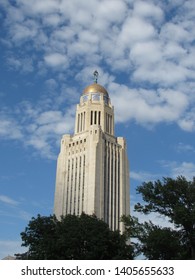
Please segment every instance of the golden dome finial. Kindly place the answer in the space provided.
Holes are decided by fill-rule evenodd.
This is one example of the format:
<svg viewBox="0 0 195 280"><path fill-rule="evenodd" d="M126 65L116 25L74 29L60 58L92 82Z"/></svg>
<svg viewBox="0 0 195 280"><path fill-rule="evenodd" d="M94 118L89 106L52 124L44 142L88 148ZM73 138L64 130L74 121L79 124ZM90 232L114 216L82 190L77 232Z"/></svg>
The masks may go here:
<svg viewBox="0 0 195 280"><path fill-rule="evenodd" d="M108 95L108 93L106 89L104 87L97 83L99 74L97 70L95 70L93 74L94 78L94 83L88 86L84 89L83 94L94 93L98 93L96 92L103 93L104 95Z"/></svg>
<svg viewBox="0 0 195 280"><path fill-rule="evenodd" d="M98 77L99 74L97 70L95 70L93 74L94 76L94 83L98 84L97 83Z"/></svg>

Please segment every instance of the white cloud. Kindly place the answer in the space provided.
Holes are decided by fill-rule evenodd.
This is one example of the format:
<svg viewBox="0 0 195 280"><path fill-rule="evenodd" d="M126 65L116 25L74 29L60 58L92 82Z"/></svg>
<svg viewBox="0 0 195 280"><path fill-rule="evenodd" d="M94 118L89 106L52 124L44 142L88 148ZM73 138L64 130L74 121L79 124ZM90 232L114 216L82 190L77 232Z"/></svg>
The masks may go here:
<svg viewBox="0 0 195 280"><path fill-rule="evenodd" d="M21 65L21 61L20 60L13 57L8 57L7 60L8 65L9 65L17 70L20 69Z"/></svg>
<svg viewBox="0 0 195 280"><path fill-rule="evenodd" d="M173 42L169 42L165 45L164 50L160 50L163 52L163 56L168 59L170 59L174 61L180 61L178 60L182 61L182 57L186 57L187 51L187 50L177 43Z"/></svg>
<svg viewBox="0 0 195 280"><path fill-rule="evenodd" d="M49 54L44 57L44 59L47 65L51 67L64 67L66 68L68 64L68 60L66 56L62 54L58 53L51 53L53 54Z"/></svg>
<svg viewBox="0 0 195 280"><path fill-rule="evenodd" d="M19 22L17 23L21 22L22 24L23 20L24 22L25 16L22 11L21 9L20 11L20 9L13 6L9 5L9 1L8 0L6 4L7 14L8 20L15 22ZM2 0L1 3L2 5Z"/></svg>
<svg viewBox="0 0 195 280"><path fill-rule="evenodd" d="M192 39L188 31L180 25L175 23L171 23L169 22L164 25L161 31L161 35L163 38L163 40L170 41L172 41L180 43L185 42Z"/></svg>
<svg viewBox="0 0 195 280"><path fill-rule="evenodd" d="M130 178L137 181L142 182L153 181L158 179L163 176L160 175L158 174L153 174L146 171L130 171Z"/></svg>
<svg viewBox="0 0 195 280"><path fill-rule="evenodd" d="M135 195L137 196L131 196L131 212L130 210L131 215L138 218L140 223L142 223L152 221L153 224L158 225L162 227L169 227L174 228L174 225L170 223L168 218L162 215L156 213L144 214L143 213L134 211L134 207L136 203L141 202L142 205L146 204L145 203L142 199L140 195Z"/></svg>
<svg viewBox="0 0 195 280"><path fill-rule="evenodd" d="M58 0L47 0L47 2L43 1L35 0L29 0L27 1L23 0L19 0L17 1L23 11L27 14L41 15L45 15L59 11L59 7L60 1Z"/></svg>
<svg viewBox="0 0 195 280"><path fill-rule="evenodd" d="M28 73L33 72L34 69L33 62L32 58L22 58L8 57L7 60L7 65L11 68L15 70L20 70L25 73Z"/></svg>
<svg viewBox="0 0 195 280"><path fill-rule="evenodd" d="M52 122L53 123L58 122L62 120L62 113L58 111L49 111L41 113L37 120L37 123L40 125L47 124Z"/></svg>
<svg viewBox="0 0 195 280"><path fill-rule="evenodd" d="M162 62L155 67L155 66L151 64L149 65L142 65L136 69L133 75L136 81L143 81L147 82L148 81L151 83L156 84L160 84L161 86L170 87L180 82L185 81L187 77L190 72L188 69L182 66L175 63L175 62L168 61L166 62Z"/></svg>
<svg viewBox="0 0 195 280"><path fill-rule="evenodd" d="M188 55L183 56L181 60L181 64L185 67L187 67L191 69L194 69L195 67L195 66L193 62L195 59L195 47L191 47L189 50L189 51Z"/></svg>
<svg viewBox="0 0 195 280"><path fill-rule="evenodd" d="M187 180L192 180L195 175L195 164L192 162L182 161L184 162L168 161L161 160L159 163L164 170L162 170L161 174L153 174L147 171L130 171L130 178L141 183L144 182L153 181L163 178L161 177L166 177L177 178L178 176L182 176L186 177ZM178 147L178 150L182 152L187 152L185 151L191 152L195 152L194 148L190 145L183 145L181 142Z"/></svg>
<svg viewBox="0 0 195 280"><path fill-rule="evenodd" d="M16 206L20 203L17 201L16 201L9 197L4 195L0 195L0 201L11 206Z"/></svg>
<svg viewBox="0 0 195 280"><path fill-rule="evenodd" d="M179 125L182 129L186 131L191 132L195 131L195 113L193 109L192 110L192 111L187 112L184 117L185 118L183 118L179 121Z"/></svg>
<svg viewBox="0 0 195 280"><path fill-rule="evenodd" d="M75 110L72 106L79 97L76 86L68 86L68 79L73 77L81 83L89 80L89 74L97 68L101 75L101 83L107 85L116 111L116 122L127 122L133 120L142 125L155 125L162 122L178 124L183 131L195 131L195 115L193 111L195 100L193 92L195 75L194 59L195 55L194 47L191 43L194 37L193 1L169 1L165 3L154 1L96 0L92 1L66 0L50 0L46 1L32 0L16 0L14 6L12 2L4 1L0 4L5 9L4 25L7 29L7 35L4 41L8 44L7 65L13 69L27 73L38 70L38 74L43 76L51 69L62 73L49 79L45 83L49 91L48 96L41 97L43 101L30 108L22 109L19 114L23 113L22 118L13 118L14 113L5 115L0 124L0 136L11 139L22 139L25 135L27 145L31 145L39 150L44 147L48 151L61 133L65 133L73 128ZM73 113L64 112L61 108L62 104L70 106ZM126 86L122 84L114 77L118 77L123 81L123 74ZM174 8L177 13L171 13Z"/></svg>
<svg viewBox="0 0 195 280"><path fill-rule="evenodd" d="M189 21L194 19L195 6L194 5L194 0L190 0L186 1L183 1L183 8L186 12L187 10L187 14L186 16Z"/></svg>
<svg viewBox="0 0 195 280"><path fill-rule="evenodd" d="M4 113L2 117L2 115L0 115L0 138L13 139L19 140L20 139L24 136L23 135L21 127L13 118L9 117L7 117Z"/></svg>
<svg viewBox="0 0 195 280"><path fill-rule="evenodd" d="M133 14L140 17L145 18L152 18L156 20L161 22L164 18L164 13L162 9L156 5L150 2L142 1L135 1Z"/></svg>
<svg viewBox="0 0 195 280"><path fill-rule="evenodd" d="M168 218L162 215L154 213L151 213L147 215L137 212L131 212L131 215L136 217L138 218L140 223L148 222L151 221L152 223L161 227L169 227L173 229L174 229L174 225L171 223L170 223Z"/></svg>
<svg viewBox="0 0 195 280"><path fill-rule="evenodd" d="M121 22L122 19L123 21L124 15L125 17L127 7L124 1L112 0L106 1L97 3L97 15L101 20L105 20L111 23Z"/></svg>
<svg viewBox="0 0 195 280"><path fill-rule="evenodd" d="M27 131L27 134L25 139L24 144L28 146L32 146L34 148L43 156L51 159L56 158L55 151L56 147L60 145L60 137L65 133L72 131L74 126L74 118L72 108L69 108L64 115L59 111L47 111L40 113L39 112L34 120L34 118L30 119L26 124L26 128L29 127L29 121L31 125L30 130Z"/></svg>
<svg viewBox="0 0 195 280"><path fill-rule="evenodd" d="M49 79L45 81L45 83L48 89L53 90L55 90L57 87L57 83L55 79Z"/></svg>
<svg viewBox="0 0 195 280"><path fill-rule="evenodd" d="M64 112L57 110L47 110L47 108L54 105L55 97L52 104L53 105L48 105L46 99L44 99L44 104L41 100L38 104L34 105L28 102L22 102L16 105L16 107L9 110L4 110L0 117L0 138L5 139L10 139L19 140L23 145L29 147L33 147L37 151L43 156L51 159L56 158L56 150L60 143L60 137L65 133L73 132L75 120L75 105L70 105L68 109ZM58 99L56 102L59 103ZM12 117L9 116L12 114Z"/></svg>
<svg viewBox="0 0 195 280"><path fill-rule="evenodd" d="M10 40L17 41L32 40L32 45L42 51L43 55L43 60L49 66L62 69L62 64L65 68L69 65L74 65L78 58L80 66L92 63L100 64L101 59L109 65L110 69L124 71L130 68L133 73L131 77L139 81L147 81L153 83L163 83L167 85L186 79L191 74L185 66L181 67L181 61L192 61L187 57L190 55L192 46L187 44L192 38L193 26L189 23L188 16L191 5L185 4L183 13L172 17L169 22L165 22L165 14L168 10L170 3L162 4L151 1L120 1L112 0L101 1L97 0L85 2L76 0L57 1L49 0L47 2L18 0L16 7L7 3L8 17L6 22L11 35ZM177 61L177 65L171 64L172 60ZM48 33L48 23L52 31ZM173 5L177 7L177 3ZM137 69L137 62L139 66Z"/></svg>
<svg viewBox="0 0 195 280"><path fill-rule="evenodd" d="M166 171L170 174L167 176L171 177L176 178L179 176L183 176L187 178L187 180L192 180L195 175L195 165L193 162L189 162L183 161L184 162L168 161L161 161L162 167L163 167L168 170Z"/></svg>
<svg viewBox="0 0 195 280"><path fill-rule="evenodd" d="M154 28L152 24L148 23L149 22L142 20L144 19L133 17L135 18L129 17L123 24L121 32L118 39L119 40L121 45L125 47L128 47L135 43L140 42L147 41L151 39L155 38L156 33Z"/></svg>
<svg viewBox="0 0 195 280"><path fill-rule="evenodd" d="M140 65L147 64L145 65L152 64L154 67L154 63L157 63L161 61L162 59L162 49L159 41L152 40L154 41L144 42L139 42L136 44L131 48L130 57L135 65Z"/></svg>
<svg viewBox="0 0 195 280"><path fill-rule="evenodd" d="M182 143L181 141L180 143L178 143L177 147L176 145L176 150L179 152L187 152L194 153L195 152L195 148L191 145Z"/></svg>
<svg viewBox="0 0 195 280"><path fill-rule="evenodd" d="M44 25L52 26L52 27L56 26L56 27L60 24L61 20L61 18L59 14L51 14L53 15L49 15L43 18Z"/></svg>
<svg viewBox="0 0 195 280"><path fill-rule="evenodd" d="M21 44L26 41L29 40L34 40L38 34L38 24L33 20L26 20L24 24L24 22L17 22L13 24L12 29L9 30L9 34L11 38L11 39L14 43Z"/></svg>
<svg viewBox="0 0 195 280"><path fill-rule="evenodd" d="M181 175L185 177L189 180L192 180L195 175L195 164L191 162L183 162L180 164L173 164L172 172L172 176L175 177L181 176Z"/></svg>
<svg viewBox="0 0 195 280"><path fill-rule="evenodd" d="M160 89L156 92L151 90L130 90L125 86L114 83L110 83L109 88L113 95L112 98L113 104L117 104L116 109L116 121L121 122L125 122L129 120L134 119L141 124L156 124L160 122L172 122L174 121L179 122L183 115L188 105L188 101L187 97L183 93L172 90L166 90Z"/></svg>

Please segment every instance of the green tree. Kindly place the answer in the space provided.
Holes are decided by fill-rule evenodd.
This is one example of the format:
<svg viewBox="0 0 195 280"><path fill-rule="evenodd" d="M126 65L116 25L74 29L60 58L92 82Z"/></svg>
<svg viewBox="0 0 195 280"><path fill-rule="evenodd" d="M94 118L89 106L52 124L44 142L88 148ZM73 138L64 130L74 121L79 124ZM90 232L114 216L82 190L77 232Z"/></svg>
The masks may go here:
<svg viewBox="0 0 195 280"><path fill-rule="evenodd" d="M189 257L188 253L188 249L183 242L182 237L180 231L165 227L164 228L154 224L150 220L149 222L139 223L138 218L129 216L124 216L122 220L124 221L126 228L125 234L133 240L131 245L134 246L134 251L136 256L143 254L147 259L156 260L181 259L188 259Z"/></svg>
<svg viewBox="0 0 195 280"><path fill-rule="evenodd" d="M133 259L133 254L132 247L126 244L126 238L117 231L111 231L106 223L94 216L87 215L83 213L81 216L69 215L62 217L60 221L57 220L55 216L43 217L39 215L37 218L32 218L25 230L21 235L23 241L22 246L28 247L28 254L21 255L17 254L18 259L24 258L28 255L28 259L72 259L79 260L92 259L90 260L99 259Z"/></svg>
<svg viewBox="0 0 195 280"><path fill-rule="evenodd" d="M172 225L172 228L164 228L155 225L151 222L140 223L135 217L122 217L126 225L126 234L137 239L139 242L134 244L138 254L142 252L148 259L195 259L195 178L191 181L187 181L185 177L181 176L176 179L168 178L164 178L162 181L158 180L154 182L146 182L137 188L137 193L142 195L144 204L137 203L134 210L144 214L156 213L161 215L167 217Z"/></svg>

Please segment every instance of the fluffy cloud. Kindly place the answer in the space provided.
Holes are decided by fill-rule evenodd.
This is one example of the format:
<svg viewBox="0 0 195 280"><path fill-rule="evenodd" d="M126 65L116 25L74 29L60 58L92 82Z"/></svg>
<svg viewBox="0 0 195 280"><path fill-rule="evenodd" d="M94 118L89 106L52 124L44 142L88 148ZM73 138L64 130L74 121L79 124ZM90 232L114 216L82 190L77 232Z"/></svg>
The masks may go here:
<svg viewBox="0 0 195 280"><path fill-rule="evenodd" d="M154 181L160 179L160 180L164 177L178 178L176 177L181 176L185 176L187 180L192 180L194 176L195 172L195 165L193 162L189 162L185 161L181 162L171 161L167 161L161 160L160 162L159 160L159 165L162 169L161 174L159 173L157 174L151 173L147 171L137 171L133 170L130 172L130 176L131 180L133 180L137 181L141 183L143 182ZM185 146L187 145L179 147L182 151L192 151L194 152L193 148L190 146Z"/></svg>
<svg viewBox="0 0 195 280"><path fill-rule="evenodd" d="M147 22L140 18L132 17L134 18L129 17L123 24L121 32L119 36L119 40L122 46L123 46L126 48L127 48L135 43L142 41L147 41L155 37L155 30L152 24Z"/></svg>
<svg viewBox="0 0 195 280"><path fill-rule="evenodd" d="M66 132L67 133L73 130L74 124L74 116L72 108L68 109L64 115L59 111L47 111L39 113L37 112L36 118L32 117L32 118L26 120L25 128L27 136L24 143L25 145L33 147L40 152L43 157L55 158L55 150L59 145L59 140L62 135ZM29 127L29 123L31 124Z"/></svg>
<svg viewBox="0 0 195 280"><path fill-rule="evenodd" d="M182 152L187 152L194 153L195 152L195 148L191 145L182 143L181 141L176 147L177 152L181 153Z"/></svg>
<svg viewBox="0 0 195 280"><path fill-rule="evenodd" d="M158 22L162 22L162 21L164 18L164 13L161 7L159 5L159 7L153 3L151 2L141 1L137 0L139 1L135 1L133 14L138 16L140 17L147 18L151 19L151 18Z"/></svg>
<svg viewBox="0 0 195 280"><path fill-rule="evenodd" d="M183 130L187 131L191 132L189 131L194 131L195 129L195 112L193 107L192 109L187 112L186 113L184 117L179 121L179 125Z"/></svg>
<svg viewBox="0 0 195 280"><path fill-rule="evenodd" d="M113 104L117 104L116 109L116 121L120 122L124 122L129 120L134 119L139 123L146 124L153 124L161 122L174 122L172 121L180 122L180 119L183 118L183 114L188 106L188 100L185 94L177 91L160 89L157 91L137 89L135 90L128 89L126 86L114 83L110 83L110 90L113 94L112 96Z"/></svg>
<svg viewBox="0 0 195 280"><path fill-rule="evenodd" d="M89 83L89 74L97 68L100 73L101 81L109 90L116 112L116 122L127 122L133 120L142 125L154 125L162 122L171 123L177 123L182 130L189 131L195 131L194 97L195 71L194 65L195 51L192 41L195 35L194 26L194 8L193 1L168 1L164 2L133 0L129 1L105 0L82 1L76 0L50 0L46 1L32 0L17 0L15 1L1 1L0 5L4 10L2 17L7 34L1 42L7 46L6 63L9 68L21 71L26 74L37 70L37 75L43 76L53 68L55 75L45 81L48 91L37 105L31 104L28 109L23 110L23 119L16 119L10 114L3 117L0 126L0 136L15 139L21 139L27 135L26 143L38 149L51 153L51 148L59 135L71 130L74 125L75 102L79 99L78 91L82 85ZM78 83L78 87L68 83L73 77ZM7 130L12 131L8 136ZM68 105L71 109L65 110Z"/></svg>
<svg viewBox="0 0 195 280"><path fill-rule="evenodd" d="M169 21L165 21L166 16L165 13L171 12L172 4L158 4L154 1L118 1L114 0L82 2L77 0L59 1L50 0L46 2L17 0L15 7L9 3L6 6L7 12L7 17L5 22L9 31L9 39L13 42L21 43L28 40L32 42L32 47L38 48L43 54L43 60L47 66L57 68L70 62L71 67L79 57L79 66L86 66L86 61L89 65L92 62L99 64L102 60L108 64L110 70L115 69L122 71L129 69L133 70L132 78L134 78L138 81L147 81L153 83L170 83L170 76L175 76L171 81L174 83L184 79L188 76L187 68L182 69L181 60L186 60L191 52L191 47L188 43L192 40L193 25L189 24L189 17L188 13L191 6L189 0L187 4L183 4L184 10L182 14L172 15ZM175 2L175 9L181 12ZM177 64L174 65L173 61L177 60ZM151 72L156 73L152 75Z"/></svg>
<svg viewBox="0 0 195 280"><path fill-rule="evenodd" d="M23 145L32 147L36 150L43 156L51 159L55 158L56 149L59 145L59 140L62 135L66 132L67 133L72 131L74 127L74 121L75 107L73 106L66 110L63 115L61 111L47 110L43 110L41 107L41 103L34 108L30 103L25 102L18 105L12 112L14 116L11 120L9 116L12 113L8 110L4 114L2 119L0 122L0 139L12 139L21 141Z"/></svg>
<svg viewBox="0 0 195 280"><path fill-rule="evenodd" d="M171 162L164 161L162 162L162 166L163 166L169 170L170 174L169 176L175 178L182 175L183 176L187 178L187 180L192 180L194 176L195 172L195 164L191 162L185 162L187 161L179 162Z"/></svg>
<svg viewBox="0 0 195 280"><path fill-rule="evenodd" d="M29 73L34 71L33 60L30 58L22 58L8 57L7 59L7 63L10 68L14 70L23 72L24 73Z"/></svg>
<svg viewBox="0 0 195 280"><path fill-rule="evenodd" d="M25 14L36 15L46 15L57 12L59 10L58 8L59 3L60 5L60 1L58 0L47 0L47 3L37 0L31 0L27 1L23 0L18 0L17 2Z"/></svg>
<svg viewBox="0 0 195 280"><path fill-rule="evenodd" d="M6 115L4 112L3 115L1 113L0 118L0 138L7 139L19 140L20 139L23 137L22 130L21 126L11 117Z"/></svg>
<svg viewBox="0 0 195 280"><path fill-rule="evenodd" d="M135 171L131 171L130 174L130 178L134 180L143 183L141 182L153 181L151 180L156 180L162 177L161 175L157 174L152 174L146 171L138 171L140 172Z"/></svg>
<svg viewBox="0 0 195 280"><path fill-rule="evenodd" d="M186 40L190 40L190 35L187 30L186 30L181 26L177 25L179 24L171 23L167 23L162 27L161 34L162 38L167 41L174 41L179 43L180 42L186 42Z"/></svg>
<svg viewBox="0 0 195 280"><path fill-rule="evenodd" d="M53 54L46 55L44 58L45 61L48 66L53 67L59 67L64 66L62 67L67 67L68 63L68 62L67 58L63 55L59 53L51 53Z"/></svg>

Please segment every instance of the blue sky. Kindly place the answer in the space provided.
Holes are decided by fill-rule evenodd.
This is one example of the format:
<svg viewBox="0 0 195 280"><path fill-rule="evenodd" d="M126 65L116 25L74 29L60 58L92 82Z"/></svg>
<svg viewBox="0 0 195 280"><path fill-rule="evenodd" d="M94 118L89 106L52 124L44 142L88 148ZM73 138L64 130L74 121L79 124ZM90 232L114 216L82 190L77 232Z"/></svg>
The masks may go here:
<svg viewBox="0 0 195 280"><path fill-rule="evenodd" d="M59 150L61 136L66 133L72 133L74 128L75 107L84 88L93 82L93 73L96 68L99 73L99 81L108 91L115 109L116 135L127 138L128 154L130 163L131 207L139 200L134 189L144 181L160 179L164 176L176 177L184 174L190 181L195 173L195 145L194 141L195 123L195 65L195 6L193 0L166 0L162 1L148 0L93 0L89 1L71 0L0 0L0 59L1 63L0 72L0 258L22 251L20 247L21 242L20 235L32 216L52 214L55 185L56 160Z"/></svg>

